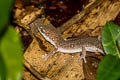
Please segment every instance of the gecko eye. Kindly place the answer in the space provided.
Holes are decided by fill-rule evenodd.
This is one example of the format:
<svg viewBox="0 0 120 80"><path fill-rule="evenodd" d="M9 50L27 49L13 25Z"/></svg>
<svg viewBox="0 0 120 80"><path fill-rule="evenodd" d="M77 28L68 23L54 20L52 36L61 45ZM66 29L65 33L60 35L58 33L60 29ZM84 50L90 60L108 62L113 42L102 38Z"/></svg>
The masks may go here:
<svg viewBox="0 0 120 80"><path fill-rule="evenodd" d="M44 33L46 32L42 27L41 31Z"/></svg>

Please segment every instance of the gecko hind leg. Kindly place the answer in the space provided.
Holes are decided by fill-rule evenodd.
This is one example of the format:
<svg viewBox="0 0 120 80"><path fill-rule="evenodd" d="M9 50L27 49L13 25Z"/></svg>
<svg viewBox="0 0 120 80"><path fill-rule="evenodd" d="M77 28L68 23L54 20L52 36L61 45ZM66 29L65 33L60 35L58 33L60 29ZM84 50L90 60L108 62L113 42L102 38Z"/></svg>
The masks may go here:
<svg viewBox="0 0 120 80"><path fill-rule="evenodd" d="M78 61L79 63L82 58L86 64L87 62L85 56L86 58L86 50L84 46L82 48L82 55L78 57Z"/></svg>
<svg viewBox="0 0 120 80"><path fill-rule="evenodd" d="M57 49L52 50L54 51L48 53L48 54L43 55L42 58L44 58L46 60L50 57L52 57L57 51Z"/></svg>

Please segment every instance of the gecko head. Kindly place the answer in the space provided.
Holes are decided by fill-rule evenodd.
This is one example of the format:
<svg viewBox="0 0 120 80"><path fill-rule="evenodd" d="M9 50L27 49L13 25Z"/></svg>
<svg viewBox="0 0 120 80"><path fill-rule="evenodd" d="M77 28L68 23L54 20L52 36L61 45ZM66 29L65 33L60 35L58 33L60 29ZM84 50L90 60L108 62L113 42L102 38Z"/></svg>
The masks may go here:
<svg viewBox="0 0 120 80"><path fill-rule="evenodd" d="M38 27L38 29L40 33L45 35L48 36L49 36L49 32L50 33L48 28L47 30L47 27L43 25L43 26Z"/></svg>
<svg viewBox="0 0 120 80"><path fill-rule="evenodd" d="M56 31L54 27L50 25L42 25L38 27L38 29L41 35L48 41L53 45L56 47L55 41L57 36L56 34L58 34L54 31Z"/></svg>
<svg viewBox="0 0 120 80"><path fill-rule="evenodd" d="M42 25L38 27L39 32L44 36L42 37L46 36L50 38L50 39L54 39L59 36L59 34L55 27L51 24L46 24L48 25Z"/></svg>

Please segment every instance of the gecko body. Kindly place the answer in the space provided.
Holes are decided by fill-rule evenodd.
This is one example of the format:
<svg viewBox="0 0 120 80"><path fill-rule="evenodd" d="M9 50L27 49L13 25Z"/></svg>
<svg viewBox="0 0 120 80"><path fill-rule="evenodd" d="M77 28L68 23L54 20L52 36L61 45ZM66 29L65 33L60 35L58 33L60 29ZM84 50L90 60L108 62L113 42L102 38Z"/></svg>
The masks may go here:
<svg viewBox="0 0 120 80"><path fill-rule="evenodd" d="M37 26L40 33L45 39L53 45L54 45L55 49L56 50L54 50L44 57L47 58L54 55L56 52L71 53L83 52L82 53L82 55L77 59L79 60L84 59L84 60L86 64L85 54L86 56L86 51L94 52L98 52L103 53L103 51L102 46L100 41L95 38L88 37L84 37L69 39L67 40L62 38L61 35L61 34L52 24L44 25L38 24L40 23L39 21L41 20L37 19L34 24L36 26Z"/></svg>

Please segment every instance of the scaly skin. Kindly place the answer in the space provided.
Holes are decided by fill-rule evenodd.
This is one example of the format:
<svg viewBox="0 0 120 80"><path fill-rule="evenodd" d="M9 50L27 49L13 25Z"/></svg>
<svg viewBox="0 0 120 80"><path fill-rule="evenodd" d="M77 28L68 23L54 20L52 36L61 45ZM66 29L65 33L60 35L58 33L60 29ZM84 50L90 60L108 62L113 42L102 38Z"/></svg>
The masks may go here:
<svg viewBox="0 0 120 80"><path fill-rule="evenodd" d="M85 54L86 56L86 51L94 52L98 52L103 53L103 51L102 46L100 41L95 38L87 37L74 38L72 39L66 40L62 38L60 33L54 26L50 24L48 25L44 25L40 24L40 19L37 19L34 23L35 26L37 26L39 31L45 39L53 45L55 46L55 50L51 52L47 55L45 57L46 59L51 56L55 54L56 52L71 53L82 52L82 55L78 58L80 62L81 59L85 59L84 60L86 64Z"/></svg>

